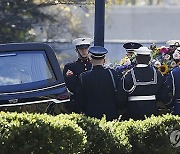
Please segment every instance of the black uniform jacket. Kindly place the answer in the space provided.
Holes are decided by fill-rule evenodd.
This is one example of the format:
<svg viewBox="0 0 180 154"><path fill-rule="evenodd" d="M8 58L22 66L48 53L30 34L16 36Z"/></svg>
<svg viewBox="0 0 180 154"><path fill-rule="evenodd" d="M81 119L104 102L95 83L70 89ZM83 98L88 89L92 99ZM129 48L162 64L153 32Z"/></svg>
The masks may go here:
<svg viewBox="0 0 180 154"><path fill-rule="evenodd" d="M99 65L95 66L94 66L92 70L81 74L80 77L80 85L77 94L77 101L78 105L85 114L85 115L93 117L100 118L105 114L108 121L118 117L118 112L117 114L119 103L116 101L115 90L113 83L112 78L108 69L103 68L103 66ZM118 86L118 80L117 73L113 70L111 70L111 71L113 75L116 86Z"/></svg>
<svg viewBox="0 0 180 154"><path fill-rule="evenodd" d="M69 91L74 94L76 93L77 86L78 84L79 76L81 73L91 69L92 68L92 64L91 64L89 59L81 60L83 59L78 59L78 60L72 63L70 63L66 64L63 71L63 75L65 80L66 85Z"/></svg>
<svg viewBox="0 0 180 154"><path fill-rule="evenodd" d="M144 119L144 116L151 116L152 114L157 115L158 115L157 99L158 100L163 100L164 98L163 88L165 80L164 76L158 71L156 69L149 66L143 67L138 67L138 64L137 66L131 69L123 78L123 87L127 94L127 100L128 100L126 104L128 110L129 118L132 118L136 120L140 119Z"/></svg>
<svg viewBox="0 0 180 154"><path fill-rule="evenodd" d="M180 115L180 66L177 67L172 70L167 78L166 85L167 83L168 88L168 92L169 92L171 97L171 101L169 101L170 105L170 107L173 107L173 114L178 115Z"/></svg>
<svg viewBox="0 0 180 154"><path fill-rule="evenodd" d="M63 72L64 79L67 87L70 92L71 92L70 97L70 99L71 101L67 103L64 103L63 106L66 111L70 113L73 112L79 113L80 112L78 107L77 107L75 103L76 99L76 93L79 81L79 76L81 73L89 70L92 69L92 64L91 64L89 59L81 60L83 59L78 59L78 60L72 63L69 63L65 65Z"/></svg>

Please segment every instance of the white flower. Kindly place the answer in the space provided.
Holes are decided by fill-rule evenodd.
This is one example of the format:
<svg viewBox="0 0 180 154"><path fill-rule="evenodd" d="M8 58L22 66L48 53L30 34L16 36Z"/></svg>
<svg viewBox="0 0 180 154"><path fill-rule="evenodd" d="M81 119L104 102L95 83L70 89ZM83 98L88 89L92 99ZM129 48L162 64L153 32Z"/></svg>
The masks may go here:
<svg viewBox="0 0 180 154"><path fill-rule="evenodd" d="M131 64L131 62L129 58L127 58L124 60L124 64L122 65L127 65L127 66Z"/></svg>
<svg viewBox="0 0 180 154"><path fill-rule="evenodd" d="M162 65L161 64L159 61L156 61L154 64L155 67L158 68Z"/></svg>
<svg viewBox="0 0 180 154"><path fill-rule="evenodd" d="M167 53L164 57L165 60L169 60L171 56L168 54Z"/></svg>
<svg viewBox="0 0 180 154"><path fill-rule="evenodd" d="M172 67L175 67L176 66L176 62L174 61L172 61L171 64Z"/></svg>
<svg viewBox="0 0 180 154"><path fill-rule="evenodd" d="M173 54L173 58L176 59L180 59L180 53L176 50Z"/></svg>

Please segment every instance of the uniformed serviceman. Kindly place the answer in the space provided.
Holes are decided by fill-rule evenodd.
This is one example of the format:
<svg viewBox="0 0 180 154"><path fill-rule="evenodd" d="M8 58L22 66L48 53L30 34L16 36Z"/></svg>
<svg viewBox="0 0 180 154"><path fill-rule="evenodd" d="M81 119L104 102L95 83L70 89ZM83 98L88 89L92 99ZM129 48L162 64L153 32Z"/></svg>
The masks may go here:
<svg viewBox="0 0 180 154"><path fill-rule="evenodd" d="M127 95L127 101L126 105L129 118L133 118L135 120L144 119L145 117L143 116L151 116L152 114L157 115L158 115L157 99L163 101L165 98L163 94L162 90L164 86L165 79L161 73L152 67L148 66L151 58L151 50L150 50L146 47L139 47L141 48L135 50L136 54L136 59L137 65L133 68L127 72L127 73L123 78L123 88Z"/></svg>
<svg viewBox="0 0 180 154"><path fill-rule="evenodd" d="M176 52L178 58L179 56L179 59L176 59L178 64L177 67L176 67L172 70L167 78L166 84L167 84L169 91L168 91L170 95L168 96L172 96L170 101L169 102L168 107L171 107L173 110L173 114L178 115L180 115L180 47L178 47L175 52Z"/></svg>
<svg viewBox="0 0 180 154"><path fill-rule="evenodd" d="M168 45L169 45L169 49L172 53L173 52L179 47L180 47L180 40L170 40L165 43Z"/></svg>
<svg viewBox="0 0 180 154"><path fill-rule="evenodd" d="M124 44L123 45L123 46L125 49L127 53L126 52L126 56L128 56L129 58L133 58L132 57L134 54L135 49L140 49L138 48L142 47L142 44L135 42L128 42Z"/></svg>
<svg viewBox="0 0 180 154"><path fill-rule="evenodd" d="M86 115L91 117L102 118L103 114L105 114L108 121L117 118L118 118L118 109L119 105L117 101L115 100L119 100L117 94L122 95L117 92L119 89L118 79L117 74L114 69L107 68L107 69L103 67L103 65L105 61L105 55L108 51L104 47L98 46L94 46L89 49L90 54L92 59L91 59L93 66L92 70L85 72L80 75L80 84L77 95L77 102L82 111Z"/></svg>
<svg viewBox="0 0 180 154"><path fill-rule="evenodd" d="M71 42L75 45L75 49L78 55L78 57L77 61L70 63L66 64L63 71L63 75L65 80L66 85L71 94L70 96L70 100L72 100L68 103L65 103L64 105L65 109L69 112L79 112L78 109L75 104L76 96L76 92L79 76L81 73L89 70L92 69L92 65L89 58L89 53L88 49L93 41L91 38L78 38L72 41L74 42Z"/></svg>
<svg viewBox="0 0 180 154"><path fill-rule="evenodd" d="M142 47L142 44L135 42L128 42L124 44L123 45L124 49L126 50L126 54L124 58L122 59L120 63L121 63L121 66L116 69L117 72L121 72L124 73L128 70L135 66L136 64L135 60L134 56L135 58L134 50L139 48Z"/></svg>

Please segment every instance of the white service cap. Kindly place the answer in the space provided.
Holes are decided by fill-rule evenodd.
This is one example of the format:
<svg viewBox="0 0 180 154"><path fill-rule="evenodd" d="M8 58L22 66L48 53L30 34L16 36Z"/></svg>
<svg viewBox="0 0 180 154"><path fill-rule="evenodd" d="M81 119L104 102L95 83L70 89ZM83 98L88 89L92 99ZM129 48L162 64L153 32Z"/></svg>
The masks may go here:
<svg viewBox="0 0 180 154"><path fill-rule="evenodd" d="M170 46L175 45L176 46L180 46L180 40L170 40L165 43Z"/></svg>
<svg viewBox="0 0 180 154"><path fill-rule="evenodd" d="M77 38L78 39L74 39L72 42L75 46L86 45L90 45L93 41L93 39L89 38Z"/></svg>
<svg viewBox="0 0 180 154"><path fill-rule="evenodd" d="M151 50L146 47L139 47L141 48L137 49L134 50L136 54L141 55L151 55L152 50Z"/></svg>

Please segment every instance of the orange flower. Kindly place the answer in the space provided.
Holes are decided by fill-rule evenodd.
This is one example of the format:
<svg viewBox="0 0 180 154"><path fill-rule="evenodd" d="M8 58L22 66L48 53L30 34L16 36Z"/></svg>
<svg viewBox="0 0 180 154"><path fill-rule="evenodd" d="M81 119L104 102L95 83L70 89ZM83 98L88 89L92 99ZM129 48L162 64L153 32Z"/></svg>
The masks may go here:
<svg viewBox="0 0 180 154"><path fill-rule="evenodd" d="M164 75L168 73L169 69L168 65L164 64L162 65L157 69Z"/></svg>

